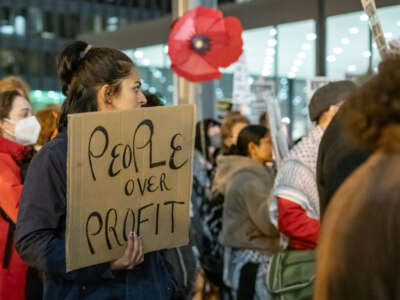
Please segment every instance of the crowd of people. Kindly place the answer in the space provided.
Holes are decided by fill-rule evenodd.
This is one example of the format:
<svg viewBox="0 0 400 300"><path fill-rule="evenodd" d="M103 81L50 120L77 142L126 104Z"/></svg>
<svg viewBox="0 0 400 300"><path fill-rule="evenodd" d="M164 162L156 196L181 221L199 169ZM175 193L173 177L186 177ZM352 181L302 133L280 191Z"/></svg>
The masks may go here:
<svg viewBox="0 0 400 300"><path fill-rule="evenodd" d="M378 73L360 87L348 80L332 82L318 89L309 101L310 128L305 136L295 144L279 166L274 161L274 139L269 129L268 118L263 114L259 124L251 124L248 118L238 111L229 112L222 121L208 119L197 121L196 128L193 170L193 186L190 210L190 242L186 246L143 254L142 238L134 232L130 232L124 254L114 261L67 272L65 253L68 114L101 111L117 111L164 105L158 95L142 94L139 73L133 62L119 50L93 47L79 40L66 47L58 56L57 69L65 99L61 107L51 105L35 113L29 98L29 86L20 78L12 76L0 80L0 260L0 299L213 299L229 300L256 299L340 300L369 299L390 300L399 299L397 264L397 234L400 228L397 210L400 187L396 170L400 162L400 54L389 55L381 62Z"/></svg>

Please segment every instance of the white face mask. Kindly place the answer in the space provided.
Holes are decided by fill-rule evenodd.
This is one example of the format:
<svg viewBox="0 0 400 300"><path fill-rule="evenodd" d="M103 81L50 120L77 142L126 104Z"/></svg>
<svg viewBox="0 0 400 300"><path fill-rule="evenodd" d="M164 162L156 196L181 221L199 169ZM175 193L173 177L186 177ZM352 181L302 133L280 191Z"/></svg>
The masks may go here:
<svg viewBox="0 0 400 300"><path fill-rule="evenodd" d="M8 122L15 124L15 129L14 134L12 134L14 137L16 142L24 146L33 145L37 142L41 130L41 126L40 124L35 116L33 116L26 118L22 119L17 122L7 119L5 120Z"/></svg>

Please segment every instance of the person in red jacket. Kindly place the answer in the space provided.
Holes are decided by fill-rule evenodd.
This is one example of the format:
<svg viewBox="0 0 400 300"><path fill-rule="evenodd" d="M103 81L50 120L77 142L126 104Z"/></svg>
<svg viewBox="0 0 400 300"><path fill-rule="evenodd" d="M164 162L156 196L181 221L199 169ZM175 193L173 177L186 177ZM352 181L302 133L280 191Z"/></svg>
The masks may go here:
<svg viewBox="0 0 400 300"><path fill-rule="evenodd" d="M340 81L330 83L316 91L311 100L309 106L309 113L311 121L315 122L314 126L310 129L308 133L291 151L280 167L275 181L273 193L274 197L270 207L271 216L271 220L281 233L288 238L288 249L315 249L319 235L320 227L320 213L318 191L316 181L316 166L319 146L323 133L335 115L348 93L355 89L355 84L350 81Z"/></svg>
<svg viewBox="0 0 400 300"><path fill-rule="evenodd" d="M23 187L21 173L24 169L23 165L30 159L32 150L30 146L36 142L40 131L40 125L34 116L32 116L32 109L30 103L18 91L7 91L0 94L0 261L1 265L0 270L0 299L8 299L19 300L25 299L25 293L26 275L28 267L21 259L16 252L14 242L14 236L15 224L17 219L20 195Z"/></svg>

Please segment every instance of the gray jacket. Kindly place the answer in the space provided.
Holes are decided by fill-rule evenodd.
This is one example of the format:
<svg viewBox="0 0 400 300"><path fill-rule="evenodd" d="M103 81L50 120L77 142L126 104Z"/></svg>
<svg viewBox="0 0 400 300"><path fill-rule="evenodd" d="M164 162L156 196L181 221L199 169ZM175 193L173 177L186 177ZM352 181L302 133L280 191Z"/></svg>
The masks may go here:
<svg viewBox="0 0 400 300"><path fill-rule="evenodd" d="M274 175L272 170L243 156L222 156L218 158L217 171L214 182L213 191L214 195L219 193L224 195L223 219L222 231L219 238L221 243L225 246L236 248L257 250L267 254L273 254L279 250L279 233L269 221L268 200L274 181ZM248 230L256 228L263 233L263 237L255 238L250 240L247 234Z"/></svg>

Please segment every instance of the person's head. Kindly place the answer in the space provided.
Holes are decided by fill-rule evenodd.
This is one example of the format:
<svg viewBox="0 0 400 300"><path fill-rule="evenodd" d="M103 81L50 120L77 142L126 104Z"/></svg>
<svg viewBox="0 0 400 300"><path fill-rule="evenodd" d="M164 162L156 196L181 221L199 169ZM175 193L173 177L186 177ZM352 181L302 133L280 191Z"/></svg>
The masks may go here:
<svg viewBox="0 0 400 300"><path fill-rule="evenodd" d="M36 143L40 130L40 125L37 120L32 114L32 109L30 103L17 91L7 91L0 94L0 135L10 140L23 145L32 145Z"/></svg>
<svg viewBox="0 0 400 300"><path fill-rule="evenodd" d="M230 147L237 144L237 139L239 134L243 128L250 124L249 120L243 115L238 111L230 112L225 116L222 122L221 128L222 150L223 153L227 153Z"/></svg>
<svg viewBox="0 0 400 300"><path fill-rule="evenodd" d="M29 101L29 93L30 91L28 85L22 78L15 76L9 76L0 80L0 94L1 92L10 91L18 91L23 97Z"/></svg>
<svg viewBox="0 0 400 300"><path fill-rule="evenodd" d="M59 106L55 105L49 105L44 108L36 113L36 116L41 126L41 131L38 139L37 144L41 146L45 144L50 141L57 131L58 120L59 116L60 110Z"/></svg>
<svg viewBox="0 0 400 300"><path fill-rule="evenodd" d="M273 152L272 146L272 142L269 131L265 126L257 125L249 125L243 129L240 133L238 137L236 148L236 154L244 156L247 156L255 161L262 163L271 162L273 159L272 151Z"/></svg>
<svg viewBox="0 0 400 300"><path fill-rule="evenodd" d="M393 57L382 62L379 66L379 72L371 79L353 93L343 107L344 118L347 124L347 128L357 140L372 149L380 145L380 140L384 129L392 125L399 125L400 121L400 57Z"/></svg>
<svg viewBox="0 0 400 300"><path fill-rule="evenodd" d="M205 158L211 162L212 152L219 148L221 145L220 127L220 123L212 119L205 119L205 120L197 122L196 127L195 145L195 149L202 153Z"/></svg>
<svg viewBox="0 0 400 300"><path fill-rule="evenodd" d="M311 121L317 122L320 127L325 130L339 109L341 105L346 99L349 94L356 89L356 85L351 81L346 80L340 81L332 82L318 89L314 94L310 101L309 106L309 114Z"/></svg>
<svg viewBox="0 0 400 300"><path fill-rule="evenodd" d="M148 92L144 92L144 96L146 97L146 101L148 102L141 107L151 107L164 106L164 104L161 98L158 94L153 94Z"/></svg>
<svg viewBox="0 0 400 300"><path fill-rule="evenodd" d="M141 84L138 72L134 64L131 59L119 50L108 48L97 48L81 41L76 41L65 48L60 54L57 59L57 67L58 73L62 86L62 90L66 97L61 110L59 129L67 127L67 114L100 111L128 110L140 107L146 103L146 99L141 90Z"/></svg>

